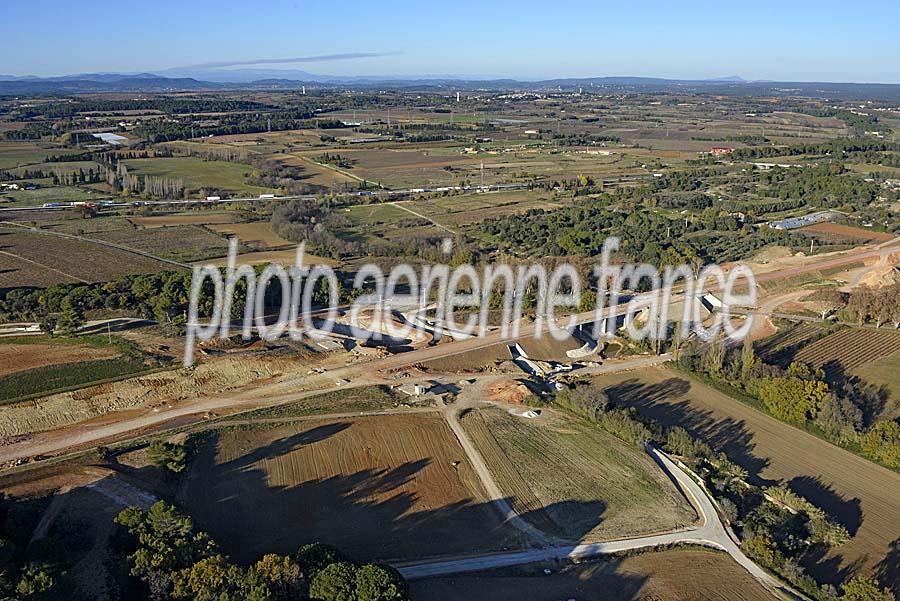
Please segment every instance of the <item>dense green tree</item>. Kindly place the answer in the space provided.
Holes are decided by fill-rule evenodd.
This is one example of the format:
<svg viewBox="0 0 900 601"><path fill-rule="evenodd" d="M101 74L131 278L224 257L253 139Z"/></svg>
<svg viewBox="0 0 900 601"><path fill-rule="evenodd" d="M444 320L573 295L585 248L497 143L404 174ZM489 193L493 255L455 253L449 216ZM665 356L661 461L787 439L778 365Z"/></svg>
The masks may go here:
<svg viewBox="0 0 900 601"><path fill-rule="evenodd" d="M900 467L900 425L895 421L882 421L875 424L866 434L861 437L860 445L864 453L893 468Z"/></svg>
<svg viewBox="0 0 900 601"><path fill-rule="evenodd" d="M894 595L886 588L882 589L876 580L870 577L864 576L855 576L843 585L840 601L894 601Z"/></svg>
<svg viewBox="0 0 900 601"><path fill-rule="evenodd" d="M321 543L310 543L302 547L296 552L295 559L301 568L306 579L311 582L320 570L331 564L341 562L344 558L340 551L328 545Z"/></svg>
<svg viewBox="0 0 900 601"><path fill-rule="evenodd" d="M255 577L252 571L246 573L240 568L228 562L224 556L218 554L200 560L188 568L176 572L173 576L173 596L177 599L183 599L193 601L270 601L275 598L262 578Z"/></svg>
<svg viewBox="0 0 900 601"><path fill-rule="evenodd" d="M30 563L23 569L16 587L16 592L20 597L27 598L50 590L54 584L54 580L46 566Z"/></svg>
<svg viewBox="0 0 900 601"><path fill-rule="evenodd" d="M189 567L201 559L215 554L215 545L206 533L194 533L191 519L163 501L157 501L146 513L137 507L130 507L121 511L115 521L126 528L137 540L138 548L130 557L132 574L146 581L149 577L161 574L170 575L176 571Z"/></svg>
<svg viewBox="0 0 900 601"><path fill-rule="evenodd" d="M405 601L409 598L406 583L400 574L392 568L374 564L366 564L358 569L356 576L356 601Z"/></svg>
<svg viewBox="0 0 900 601"><path fill-rule="evenodd" d="M154 440L149 445L147 451L147 456L150 462L155 466L164 468L172 472L179 473L185 469L187 453L184 445L160 440Z"/></svg>
<svg viewBox="0 0 900 601"><path fill-rule="evenodd" d="M272 554L266 554L251 569L266 583L273 594L274 601L287 601L300 598L305 595L307 586L302 569L295 559L291 557Z"/></svg>
<svg viewBox="0 0 900 601"><path fill-rule="evenodd" d="M767 410L778 419L798 423L815 418L828 396L828 387L824 382L790 377L775 377L766 379L759 385L759 396Z"/></svg>
<svg viewBox="0 0 900 601"><path fill-rule="evenodd" d="M311 598L320 601L357 601L356 590L356 577L358 569L354 564L347 562L339 562L330 564L322 569L314 576L310 585L309 594Z"/></svg>

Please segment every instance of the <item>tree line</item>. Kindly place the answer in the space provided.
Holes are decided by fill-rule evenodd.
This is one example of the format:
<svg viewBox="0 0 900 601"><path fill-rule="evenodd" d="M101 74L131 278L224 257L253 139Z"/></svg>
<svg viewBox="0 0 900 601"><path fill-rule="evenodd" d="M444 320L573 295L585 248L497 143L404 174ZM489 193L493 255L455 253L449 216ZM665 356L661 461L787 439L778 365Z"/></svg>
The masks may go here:
<svg viewBox="0 0 900 601"><path fill-rule="evenodd" d="M753 344L748 338L741 349L728 349L720 338L707 345L701 345L694 340L675 352L677 365L683 369L700 374L759 402L760 407L779 420L816 430L833 443L862 453L874 461L891 468L900 468L900 424L882 416L886 393L877 387L867 384L855 376L843 375L828 382L822 369L794 361L785 368L767 362L757 356Z"/></svg>
<svg viewBox="0 0 900 601"><path fill-rule="evenodd" d="M616 398L611 398L597 384L577 383L557 393L553 401L555 405L583 416L601 429L640 449L650 442L678 458L703 479L706 488L715 498L725 519L742 539L741 549L757 563L776 573L788 582L817 601L894 601L893 595L873 578L861 575L850 578L839 589L830 585L821 585L805 572L801 564L805 557L814 557L849 541L849 532L819 507L785 487L763 487L750 484L747 471L681 427L666 427L631 408L620 407Z"/></svg>
<svg viewBox="0 0 900 601"><path fill-rule="evenodd" d="M290 601L308 599L319 601L405 601L409 599L407 583L397 571L387 566L372 563L360 565L348 560L337 549L318 543L306 544L290 555L268 554L246 568L234 564L222 553L208 534L196 530L190 517L163 501L158 501L146 512L137 507L129 507L120 512L114 521L130 534L128 561L131 575L140 581L144 597L153 601Z"/></svg>

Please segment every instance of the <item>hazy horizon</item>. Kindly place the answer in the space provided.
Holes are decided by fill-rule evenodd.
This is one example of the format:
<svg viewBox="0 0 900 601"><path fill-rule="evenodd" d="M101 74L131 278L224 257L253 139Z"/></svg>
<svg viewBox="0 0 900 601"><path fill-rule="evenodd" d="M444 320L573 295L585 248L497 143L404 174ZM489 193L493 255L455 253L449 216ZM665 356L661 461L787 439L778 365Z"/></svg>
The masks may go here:
<svg viewBox="0 0 900 601"><path fill-rule="evenodd" d="M548 6L531 1L484 4L463 0L450 6L411 8L400 2L347 3L337 15L332 6L300 2L271 1L265 8L252 8L235 1L182 3L166 0L132 7L126 20L97 0L74 4L60 0L12 1L5 5L9 23L17 23L0 39L0 71L3 75L49 77L86 73L155 73L189 67L223 70L234 68L290 68L328 76L380 76L499 77L526 80L579 77L651 77L688 80L712 79L737 75L753 81L900 83L900 40L892 33L900 24L897 8L884 0L867 4L865 11L846 11L846 5L835 1L795 4L764 1L748 8L703 1L685 7L654 1L635 6L601 5L581 0Z"/></svg>

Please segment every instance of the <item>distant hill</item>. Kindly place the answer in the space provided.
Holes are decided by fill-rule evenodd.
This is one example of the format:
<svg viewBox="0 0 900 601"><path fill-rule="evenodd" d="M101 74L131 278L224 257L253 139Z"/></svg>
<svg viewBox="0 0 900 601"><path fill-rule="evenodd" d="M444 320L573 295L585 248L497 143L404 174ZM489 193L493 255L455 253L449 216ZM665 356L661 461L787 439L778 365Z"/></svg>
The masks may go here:
<svg viewBox="0 0 900 601"><path fill-rule="evenodd" d="M22 77L10 80L0 81L0 95L59 94L85 92L148 92L197 90L222 88L222 84L201 81L191 78L167 78L152 74L143 73L123 75L115 74L91 74L67 76L51 78Z"/></svg>
<svg viewBox="0 0 900 601"><path fill-rule="evenodd" d="M184 68L157 73L94 73L42 78L31 76L0 76L0 95L65 94L92 92L154 92L235 89L295 89L305 85L331 88L364 89L380 88L432 90L513 90L543 92L558 90L610 93L688 93L742 96L764 96L809 97L838 100L881 100L900 103L900 84L747 81L738 76L701 80L677 80L647 77L600 77L548 79L537 81L525 81L503 78L487 79L476 77L424 76L341 76L319 75L296 70L258 69L197 71ZM177 78L165 74L185 73Z"/></svg>

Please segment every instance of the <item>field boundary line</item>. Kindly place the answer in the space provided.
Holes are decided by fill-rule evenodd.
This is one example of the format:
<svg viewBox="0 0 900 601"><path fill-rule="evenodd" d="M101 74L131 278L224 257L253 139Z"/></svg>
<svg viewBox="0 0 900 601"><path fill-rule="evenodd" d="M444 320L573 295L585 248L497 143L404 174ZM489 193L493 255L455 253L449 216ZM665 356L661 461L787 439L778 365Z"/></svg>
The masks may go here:
<svg viewBox="0 0 900 601"><path fill-rule="evenodd" d="M105 241L49 230L45 230L12 222L2 221L0 224L16 226L33 233L52 236L89 243L95 244L137 255L184 269L191 270L191 265L160 257L147 252ZM87 283L83 280L80 281Z"/></svg>
<svg viewBox="0 0 900 601"><path fill-rule="evenodd" d="M408 201L392 201L383 203L394 206L410 213L418 217L428 221L437 227L451 234L458 235L458 232L443 225L431 218L400 204L400 202L410 202Z"/></svg>
<svg viewBox="0 0 900 601"><path fill-rule="evenodd" d="M68 278L74 279L82 283L87 284L91 283L86 280L52 267L22 256L6 251L0 251L0 254L15 258L45 269L55 272Z"/></svg>

